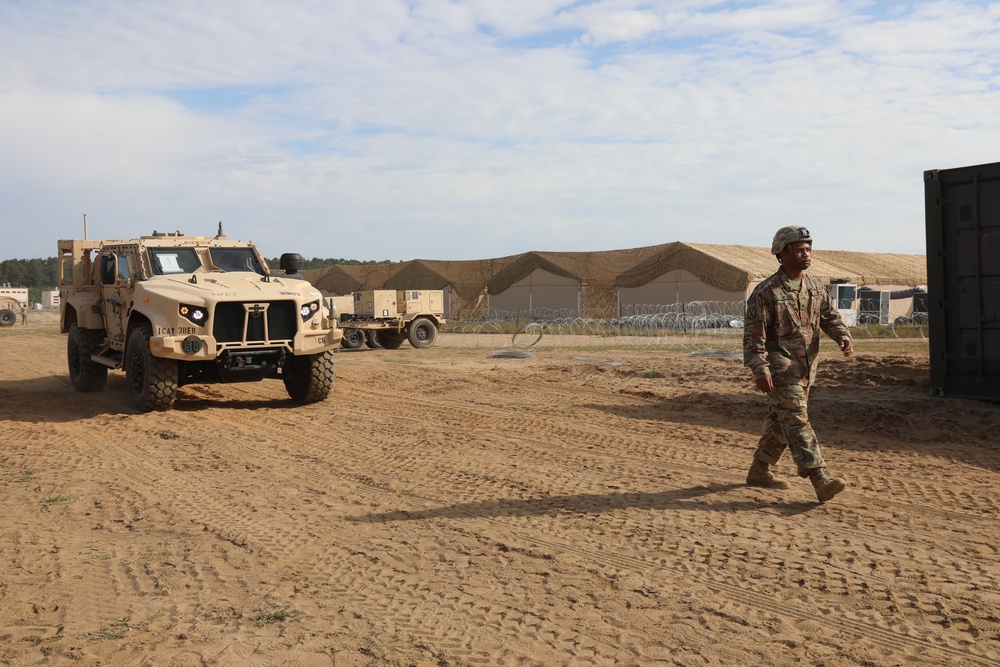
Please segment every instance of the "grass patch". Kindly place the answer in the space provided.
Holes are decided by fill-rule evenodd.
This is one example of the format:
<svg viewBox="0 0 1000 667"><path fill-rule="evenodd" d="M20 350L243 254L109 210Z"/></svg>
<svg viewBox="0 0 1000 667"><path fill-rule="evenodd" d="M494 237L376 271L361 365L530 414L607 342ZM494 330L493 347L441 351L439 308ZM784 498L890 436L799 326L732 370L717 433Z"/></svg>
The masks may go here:
<svg viewBox="0 0 1000 667"><path fill-rule="evenodd" d="M13 327L9 327L4 336L14 336L35 335L39 334L57 336L61 335L58 324L54 325L32 325L29 318L29 326L23 326L19 324Z"/></svg>
<svg viewBox="0 0 1000 667"><path fill-rule="evenodd" d="M408 647L382 640L370 634L362 639L361 644L352 648L370 659L367 665L375 665L385 662L408 664L429 660L430 656L419 647Z"/></svg>
<svg viewBox="0 0 1000 667"><path fill-rule="evenodd" d="M642 377L651 379L660 378L664 377L664 373L658 370L650 370L643 373Z"/></svg>
<svg viewBox="0 0 1000 667"><path fill-rule="evenodd" d="M35 470L25 470L21 475L16 481L19 482L26 482L31 481L35 479L35 475L41 471Z"/></svg>
<svg viewBox="0 0 1000 667"><path fill-rule="evenodd" d="M118 640L124 638L133 628L130 617L125 617L107 626L103 627L98 630L87 635L91 641L101 641Z"/></svg>
<svg viewBox="0 0 1000 667"><path fill-rule="evenodd" d="M44 500L43 503L47 505L52 505L67 502L71 500L71 497L67 495L56 495L58 496L53 496Z"/></svg>
<svg viewBox="0 0 1000 667"><path fill-rule="evenodd" d="M854 339L854 356L860 355L885 354L915 356L924 358L929 360L929 340L920 338L897 338L893 337L877 338L866 338L860 336ZM822 353L821 359L832 359L840 356L837 344L824 335L821 340Z"/></svg>
<svg viewBox="0 0 1000 667"><path fill-rule="evenodd" d="M91 642L104 641L113 641L122 639L128 635L131 631L137 630L141 631L147 629L151 621L162 616L163 612L159 612L148 617L145 622L133 623L130 616L125 617L121 619L88 634L87 637Z"/></svg>
<svg viewBox="0 0 1000 667"><path fill-rule="evenodd" d="M301 617L300 612L285 608L273 607L269 609L258 608L254 610L256 613L252 620L265 625L281 622L297 622Z"/></svg>

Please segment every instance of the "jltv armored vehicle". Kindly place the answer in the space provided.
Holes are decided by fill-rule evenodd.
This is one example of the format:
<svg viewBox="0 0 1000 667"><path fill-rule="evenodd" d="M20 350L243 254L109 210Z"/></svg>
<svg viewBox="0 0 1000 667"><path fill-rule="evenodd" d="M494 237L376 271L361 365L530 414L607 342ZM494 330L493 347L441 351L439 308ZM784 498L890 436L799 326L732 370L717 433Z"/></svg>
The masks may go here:
<svg viewBox="0 0 1000 667"><path fill-rule="evenodd" d="M253 243L228 240L220 227L216 237L185 236L179 233L157 233L134 240L62 240L57 243L60 266L60 330L68 334L67 351L70 379L77 392L104 390L109 369L124 369L129 399L138 410L165 410L174 404L178 388L187 384L250 381L280 377L291 399L302 404L326 399L334 380L334 351L341 343L342 333L321 293L299 275L301 256L290 254L281 256L283 274L272 274Z"/></svg>

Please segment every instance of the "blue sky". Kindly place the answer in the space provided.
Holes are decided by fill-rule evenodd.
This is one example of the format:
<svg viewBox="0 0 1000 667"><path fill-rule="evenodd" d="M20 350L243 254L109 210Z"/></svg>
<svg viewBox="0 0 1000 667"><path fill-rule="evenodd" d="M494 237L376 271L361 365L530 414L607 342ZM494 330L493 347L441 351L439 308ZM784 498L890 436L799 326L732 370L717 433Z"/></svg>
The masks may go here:
<svg viewBox="0 0 1000 667"><path fill-rule="evenodd" d="M822 249L924 253L923 170L1000 162L1000 2L943 2L628 0L392 0L153 2L0 0L0 259L52 256L57 238L80 238L86 212L91 238L130 238L159 229L211 236L221 220L229 237L256 241L267 257L291 250L310 256L368 259L480 259L537 250L576 251L616 249L679 241L766 246L778 226L806 224Z"/></svg>

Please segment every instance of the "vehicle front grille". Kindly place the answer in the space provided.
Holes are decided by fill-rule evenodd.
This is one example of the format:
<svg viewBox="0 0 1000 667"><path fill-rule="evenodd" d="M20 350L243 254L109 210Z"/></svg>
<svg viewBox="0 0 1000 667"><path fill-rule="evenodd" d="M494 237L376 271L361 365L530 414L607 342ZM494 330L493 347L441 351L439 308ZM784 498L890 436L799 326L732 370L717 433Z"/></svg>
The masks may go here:
<svg viewBox="0 0 1000 667"><path fill-rule="evenodd" d="M295 302L286 300L266 302L225 302L216 305L213 324L213 335L218 343L269 343L293 339L297 329L297 311Z"/></svg>

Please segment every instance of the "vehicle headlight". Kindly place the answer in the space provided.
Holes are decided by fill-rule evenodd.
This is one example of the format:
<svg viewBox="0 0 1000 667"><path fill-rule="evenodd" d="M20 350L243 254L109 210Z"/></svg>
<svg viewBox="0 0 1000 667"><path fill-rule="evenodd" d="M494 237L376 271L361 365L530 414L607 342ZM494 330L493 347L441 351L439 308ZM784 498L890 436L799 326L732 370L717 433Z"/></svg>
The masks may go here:
<svg viewBox="0 0 1000 667"><path fill-rule="evenodd" d="M319 300L304 304L300 307L300 314L303 321L307 321L313 317L319 309Z"/></svg>
<svg viewBox="0 0 1000 667"><path fill-rule="evenodd" d="M195 306L184 304L179 305L179 314L189 321L198 326L205 326L205 322L207 321L208 312L206 308L198 306Z"/></svg>

